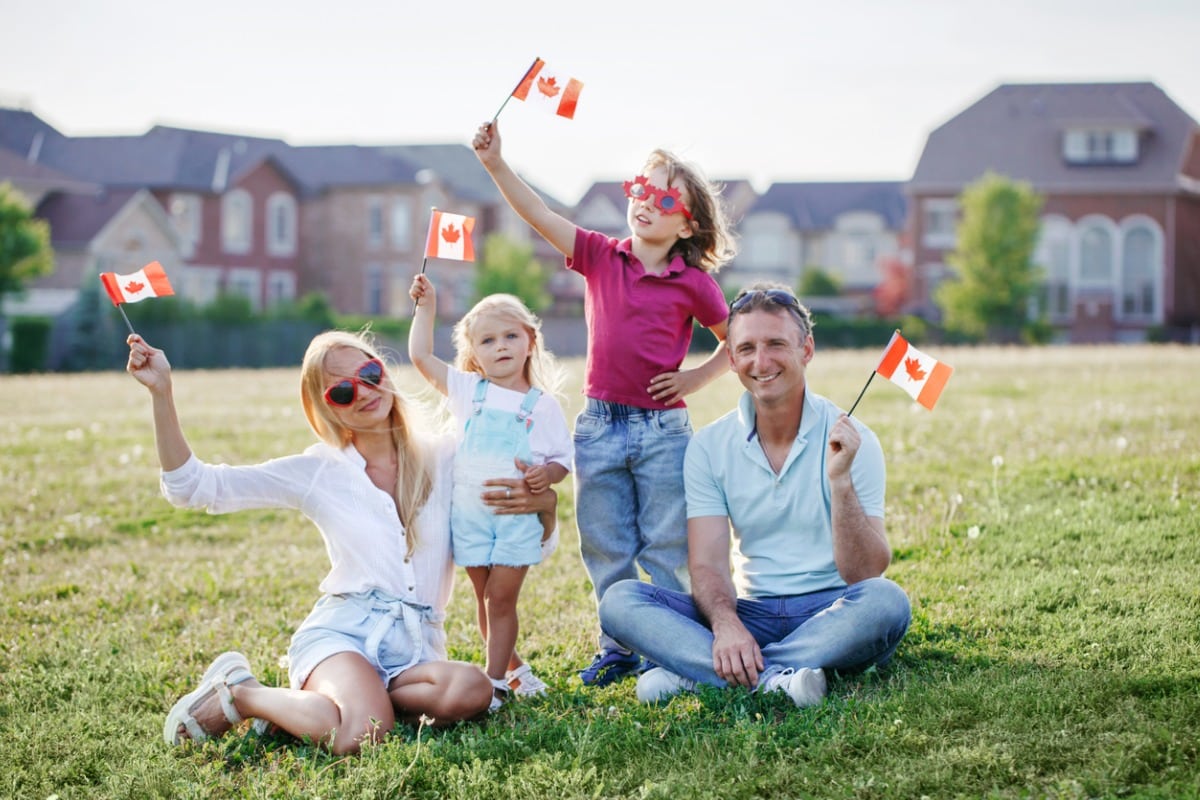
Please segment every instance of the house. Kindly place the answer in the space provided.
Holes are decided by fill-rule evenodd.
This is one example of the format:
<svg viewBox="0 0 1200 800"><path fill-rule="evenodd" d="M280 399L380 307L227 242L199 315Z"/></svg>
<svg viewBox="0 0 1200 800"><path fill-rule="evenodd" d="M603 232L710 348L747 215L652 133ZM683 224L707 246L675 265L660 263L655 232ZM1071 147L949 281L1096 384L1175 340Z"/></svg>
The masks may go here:
<svg viewBox="0 0 1200 800"><path fill-rule="evenodd" d="M786 182L773 184L749 208L740 227L740 251L731 268L722 276L727 286L744 286L759 281L775 281L796 288L808 268L818 267L838 281L842 291L840 298L804 298L816 310L863 314L874 309L872 293L882 279L881 262L900 253L907 206L901 182Z"/></svg>
<svg viewBox="0 0 1200 800"><path fill-rule="evenodd" d="M914 251L914 311L937 319L932 293L950 274L945 257L954 247L958 196L965 186L991 171L1029 184L1044 197L1040 238L1035 258L1046 276L1034 313L1044 313L1061 340L1081 342L1142 341L1156 327L1194 339L1200 329L1200 129L1195 121L1154 83L1005 84L998 87L931 132L907 190L912 208L909 225Z"/></svg>

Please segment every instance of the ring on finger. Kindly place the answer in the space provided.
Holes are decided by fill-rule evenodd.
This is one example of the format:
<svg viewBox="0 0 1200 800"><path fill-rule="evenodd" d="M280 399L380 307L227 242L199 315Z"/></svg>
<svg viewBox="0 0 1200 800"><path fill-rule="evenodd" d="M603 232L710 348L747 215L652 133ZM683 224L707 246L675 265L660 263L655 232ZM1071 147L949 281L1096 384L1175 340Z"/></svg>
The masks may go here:
<svg viewBox="0 0 1200 800"><path fill-rule="evenodd" d="M506 497L510 499L511 499L512 495L512 488L507 486L506 491Z"/></svg>

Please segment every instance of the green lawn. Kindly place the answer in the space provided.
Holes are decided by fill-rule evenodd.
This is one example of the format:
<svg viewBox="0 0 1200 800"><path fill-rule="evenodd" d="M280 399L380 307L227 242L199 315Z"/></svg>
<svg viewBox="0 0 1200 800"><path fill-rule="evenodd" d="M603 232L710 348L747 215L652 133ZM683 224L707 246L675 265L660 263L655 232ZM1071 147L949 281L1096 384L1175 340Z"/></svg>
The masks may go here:
<svg viewBox="0 0 1200 800"><path fill-rule="evenodd" d="M1200 348L1084 347L1041 349L934 349L957 369L934 413L877 378L855 414L878 432L889 462L888 529L895 557L889 573L913 599L914 625L888 670L833 682L826 703L800 712L781 697L709 691L658 707L639 706L631 683L585 691L573 674L591 658L595 610L579 556L569 488L562 504L563 546L525 583L520 649L553 688L548 698L512 704L485 723L438 731L404 728L358 757L337 760L302 744L241 731L205 746L171 749L161 742L162 716L218 652L235 647L247 653L264 682L286 682L279 660L313 600L327 561L316 531L294 512L266 512L219 516L174 510L160 497L146 391L124 374L0 377L0 547L3 594L0 648L0 796L27 798L156 797L690 798L1200 797L1200 379ZM175 391L192 446L205 459L247 462L297 451L312 441L298 404L297 370L181 372ZM877 352L819 351L809 373L815 389L848 408L875 364ZM452 656L482 662L469 583L461 576L448 621ZM741 386L729 375L692 398L693 422L700 426L732 407ZM579 362L572 362L568 415L578 410Z"/></svg>

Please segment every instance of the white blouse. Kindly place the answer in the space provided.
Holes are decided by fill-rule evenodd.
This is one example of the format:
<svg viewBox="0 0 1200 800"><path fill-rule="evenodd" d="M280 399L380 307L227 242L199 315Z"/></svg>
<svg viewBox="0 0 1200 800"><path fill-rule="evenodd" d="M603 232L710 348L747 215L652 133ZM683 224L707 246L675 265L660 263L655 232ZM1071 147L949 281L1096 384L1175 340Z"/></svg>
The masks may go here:
<svg viewBox="0 0 1200 800"><path fill-rule="evenodd" d="M161 474L161 486L164 496L177 507L202 508L213 514L260 508L294 508L314 522L321 534L332 566L318 588L325 594L357 593L377 589L397 598L433 608L429 621L439 627L453 588L454 566L451 557L449 522L454 444L449 436L430 441L432 491L418 518L418 543L411 558L406 557L405 531L391 496L374 485L365 472L366 461L352 444L341 450L317 442L301 454L278 458L252 466L209 465L193 455L181 468Z"/></svg>

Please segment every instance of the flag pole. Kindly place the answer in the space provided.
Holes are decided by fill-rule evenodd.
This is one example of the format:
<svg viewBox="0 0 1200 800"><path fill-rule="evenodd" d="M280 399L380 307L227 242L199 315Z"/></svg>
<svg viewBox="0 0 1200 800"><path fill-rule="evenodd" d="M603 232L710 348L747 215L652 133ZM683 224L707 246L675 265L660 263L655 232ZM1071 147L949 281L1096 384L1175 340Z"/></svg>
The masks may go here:
<svg viewBox="0 0 1200 800"><path fill-rule="evenodd" d="M872 371L866 383L851 407L851 408L847 414L848 417L852 415L858 404L861 400L874 377L878 370L878 367ZM895 328L893 336L900 333L900 328Z"/></svg>
<svg viewBox="0 0 1200 800"><path fill-rule="evenodd" d="M430 221L425 244L423 251L423 257L420 274L425 274L428 257L429 247L429 241L433 234L433 230L436 208L435 206L431 206Z"/></svg>
<svg viewBox="0 0 1200 800"><path fill-rule="evenodd" d="M125 311L124 310L123 305L117 303L117 307L121 314L129 331L129 333L135 335L136 333Z"/></svg>
<svg viewBox="0 0 1200 800"><path fill-rule="evenodd" d="M523 74L521 78L513 89L508 95L497 111L493 116L491 122L494 123L515 92L526 79L537 64L541 57L535 57L534 60Z"/></svg>
<svg viewBox="0 0 1200 800"><path fill-rule="evenodd" d="M866 383L856 399L850 410L847 413L847 417L852 416L857 405L864 395L872 380L876 373L873 369Z"/></svg>

